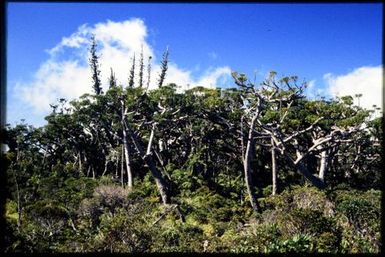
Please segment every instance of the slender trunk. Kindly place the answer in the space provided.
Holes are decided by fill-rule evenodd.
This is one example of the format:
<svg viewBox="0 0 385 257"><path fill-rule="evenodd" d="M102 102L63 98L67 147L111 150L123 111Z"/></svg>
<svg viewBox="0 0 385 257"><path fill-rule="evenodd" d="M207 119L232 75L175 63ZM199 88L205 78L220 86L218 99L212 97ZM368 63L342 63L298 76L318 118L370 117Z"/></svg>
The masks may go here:
<svg viewBox="0 0 385 257"><path fill-rule="evenodd" d="M82 173L82 164L81 155L79 151L78 155L79 161L79 173Z"/></svg>
<svg viewBox="0 0 385 257"><path fill-rule="evenodd" d="M131 165L131 161L129 153L130 151L130 147L128 143L127 136L125 129L123 129L123 142L125 159L127 175L127 184L128 188L132 188L133 187L133 183Z"/></svg>
<svg viewBox="0 0 385 257"><path fill-rule="evenodd" d="M276 156L276 152L275 148L274 141L275 140L271 139L271 143L272 147L271 151L272 165L272 195L276 195L277 191L277 169Z"/></svg>
<svg viewBox="0 0 385 257"><path fill-rule="evenodd" d="M133 179L131 170L131 166L130 159L126 159L128 160L126 165L127 165L128 170L127 171L127 187L130 189L132 189L133 185Z"/></svg>
<svg viewBox="0 0 385 257"><path fill-rule="evenodd" d="M320 166L319 171L319 176L320 180L324 181L324 177L327 169L328 162L328 158L327 151L325 150L321 152Z"/></svg>
<svg viewBox="0 0 385 257"><path fill-rule="evenodd" d="M244 143L243 128L243 120L244 118L242 114L241 121L241 128L240 135L241 143L241 147L242 159L244 155L245 154L244 151ZM244 161L243 159L242 161Z"/></svg>
<svg viewBox="0 0 385 257"><path fill-rule="evenodd" d="M91 167L91 166L89 166L87 170L87 176L88 178L90 173Z"/></svg>
<svg viewBox="0 0 385 257"><path fill-rule="evenodd" d="M121 185L123 188L124 184L124 147L122 144L122 148L121 151L122 149L121 160L121 175L120 177L121 181Z"/></svg>
<svg viewBox="0 0 385 257"><path fill-rule="evenodd" d="M148 166L155 180L157 187L162 199L162 203L166 205L170 203L170 199L167 180L162 176L161 172L157 169L154 161L152 157L151 149L152 139L153 141L154 131L155 127L152 128L149 142L147 149L147 153L144 152L144 150L141 145L142 141L142 140L135 135L133 131L128 127L126 123L125 124L127 129L134 144L136 148L143 160Z"/></svg>
<svg viewBox="0 0 385 257"><path fill-rule="evenodd" d="M105 174L106 174L108 166L109 161L107 160L105 160L104 170L102 174L103 177Z"/></svg>
<svg viewBox="0 0 385 257"><path fill-rule="evenodd" d="M92 168L92 176L94 180L95 178L95 170L93 166Z"/></svg>
<svg viewBox="0 0 385 257"><path fill-rule="evenodd" d="M246 151L244 159L244 173L247 190L250 199L250 203L252 207L255 211L259 211L259 206L254 190L254 186L251 174L252 172L251 164L252 154L252 150L254 142L254 133L253 133L256 120L258 116L258 112L252 119L248 135Z"/></svg>
<svg viewBox="0 0 385 257"><path fill-rule="evenodd" d="M146 155L150 155L151 154L151 150L154 136L154 130L155 128L153 124L151 131L149 140L147 148Z"/></svg>
<svg viewBox="0 0 385 257"><path fill-rule="evenodd" d="M317 177L312 174L303 163L303 159L301 158L297 158L300 160L293 160L286 152L285 155L288 160L289 160L299 173L303 175L310 183L319 189L324 189L326 186L324 182Z"/></svg>
<svg viewBox="0 0 385 257"><path fill-rule="evenodd" d="M125 115L124 106L124 102L122 99L121 104L122 108L121 112L121 121L123 136L123 147L126 163L127 181L127 185L130 190L133 186L133 178L131 166L130 151L130 147L128 143L128 138L126 130L124 125L125 123ZM122 186L123 184L123 178L122 179ZM122 155L122 160L124 160L124 159ZM122 172L122 177L123 177L123 173Z"/></svg>
<svg viewBox="0 0 385 257"><path fill-rule="evenodd" d="M116 158L115 173L115 178L118 178L118 174L119 162L119 157L117 154Z"/></svg>
<svg viewBox="0 0 385 257"><path fill-rule="evenodd" d="M169 180L171 180L171 176L170 175L167 171L165 167L164 162L161 158L160 153L159 153L155 150L152 151L156 154L155 155L160 163L163 171L166 176Z"/></svg>

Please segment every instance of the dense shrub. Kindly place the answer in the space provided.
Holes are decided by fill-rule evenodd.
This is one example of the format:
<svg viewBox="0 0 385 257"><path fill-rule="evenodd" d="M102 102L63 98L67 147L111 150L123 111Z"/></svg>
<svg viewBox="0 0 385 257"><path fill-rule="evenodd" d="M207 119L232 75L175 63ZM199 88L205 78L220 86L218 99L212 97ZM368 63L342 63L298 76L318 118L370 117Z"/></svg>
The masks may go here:
<svg viewBox="0 0 385 257"><path fill-rule="evenodd" d="M98 232L93 239L89 251L115 252L127 252L132 253L139 252L143 252L149 249L152 241L153 241L148 225L142 212L144 207L139 204L135 204L126 209L120 208L113 214L104 213L101 217L101 221L99 227Z"/></svg>
<svg viewBox="0 0 385 257"><path fill-rule="evenodd" d="M381 192L377 190L370 190L366 192L362 192L353 190L345 191L346 190L335 191L334 196L339 216L339 222L343 230L343 236L341 244L342 244L343 251L351 253L366 252L377 252L380 247L380 229L381 207Z"/></svg>

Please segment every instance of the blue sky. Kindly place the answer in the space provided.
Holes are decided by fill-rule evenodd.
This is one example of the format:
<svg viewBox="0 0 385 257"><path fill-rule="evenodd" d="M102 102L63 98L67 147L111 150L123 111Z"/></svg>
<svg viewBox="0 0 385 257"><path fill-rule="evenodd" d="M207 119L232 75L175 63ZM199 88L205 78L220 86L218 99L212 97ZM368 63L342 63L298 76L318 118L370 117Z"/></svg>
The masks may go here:
<svg viewBox="0 0 385 257"><path fill-rule="evenodd" d="M22 118L29 122L38 126L43 124L47 109L36 105L47 103L41 100L45 92L50 92L46 97L51 101L62 92L83 92L79 89L75 90L71 87L77 84L75 70L84 71L84 42L75 46L62 39L85 37L84 31L92 31L98 27L102 34L106 34L105 41L121 36L125 38L125 45L117 51L111 52L114 45L102 40L100 45L109 44L110 52L105 52L104 56L117 56L112 53L127 55L127 71L130 64L129 56L137 49L137 44L130 44L130 39L145 45L147 53L155 57L154 61L158 63L166 46L170 47L170 59L174 66L169 77L193 84L206 82L213 86L233 86L228 77L229 70L235 70L252 76L256 70L258 80L262 80L268 71L275 70L280 75L297 75L312 83L308 93L313 96L318 92L329 97L348 92L356 93L373 86L373 90L377 95L381 94L382 44L382 4L165 4L80 3L8 3L7 44L7 84L8 88L7 101L7 121L13 124ZM62 50L50 55L48 50L58 46ZM373 100L369 93L367 103L378 103L378 99ZM116 64L106 61L108 65L125 66L117 60ZM60 90L55 91L56 80L60 80ZM72 78L67 87L62 78ZM349 85L353 81L361 81L359 85ZM87 24L85 29L78 29L82 24ZM60 72L58 76L52 76L54 72ZM68 93L64 96L77 96ZM41 78L52 75L49 79ZM122 83L126 80L121 78Z"/></svg>

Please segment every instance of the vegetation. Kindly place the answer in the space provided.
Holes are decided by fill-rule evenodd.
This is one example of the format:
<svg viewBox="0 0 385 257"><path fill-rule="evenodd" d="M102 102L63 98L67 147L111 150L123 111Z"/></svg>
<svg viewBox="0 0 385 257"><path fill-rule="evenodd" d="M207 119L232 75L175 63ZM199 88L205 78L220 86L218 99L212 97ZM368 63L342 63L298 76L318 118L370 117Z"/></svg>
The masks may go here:
<svg viewBox="0 0 385 257"><path fill-rule="evenodd" d="M139 66L135 64L135 55L128 76L128 86L116 85L116 78L111 68L110 88L105 92L101 91L96 43L93 37L90 52L94 94L86 94L71 102L61 99L52 108L52 113L46 117L47 125L37 128L22 122L14 127L8 126L3 130L4 142L9 148L1 157L6 166L7 186L5 213L5 252L231 252L238 253L251 252L274 253L299 252L355 253L364 252L377 253L380 249L381 186L380 182L382 127L381 118L372 118L372 111L355 106L351 96L334 99L311 100L305 97L306 83L299 83L296 76L279 78L274 71L259 85L250 82L244 74L232 73L237 88L213 89L197 87L180 93L176 84L164 85L169 51L164 53L157 89L149 91L150 75L145 87L143 53L140 54ZM139 68L139 83L135 85L135 67ZM148 63L148 75L152 66Z"/></svg>

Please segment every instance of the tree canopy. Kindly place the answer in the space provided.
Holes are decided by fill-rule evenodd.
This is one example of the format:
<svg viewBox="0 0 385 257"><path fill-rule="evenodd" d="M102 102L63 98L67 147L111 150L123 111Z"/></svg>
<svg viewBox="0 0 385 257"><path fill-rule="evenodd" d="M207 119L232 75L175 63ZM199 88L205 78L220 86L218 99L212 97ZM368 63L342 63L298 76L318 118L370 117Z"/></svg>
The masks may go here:
<svg viewBox="0 0 385 257"><path fill-rule="evenodd" d="M47 125L37 128L24 123L4 128L4 142L10 148L1 157L7 165L6 251L40 252L87 251L136 252L154 251L239 252L379 252L380 187L382 127L381 118L371 118L372 111L354 105L351 96L333 99L309 99L305 94L307 84L294 76L279 78L275 71L259 84L251 83L245 74L233 72L235 88L212 88L196 87L179 93L176 84L165 84L169 51L165 50L157 88L149 91L150 75L145 85L143 52L137 66L134 55L129 72L127 85L118 85L112 67L107 92L101 90L99 64L94 37L90 49L94 94L86 94L70 102L63 98L51 106L53 111L46 117ZM138 84L134 79L136 66L139 70ZM148 75L152 68L148 59Z"/></svg>

